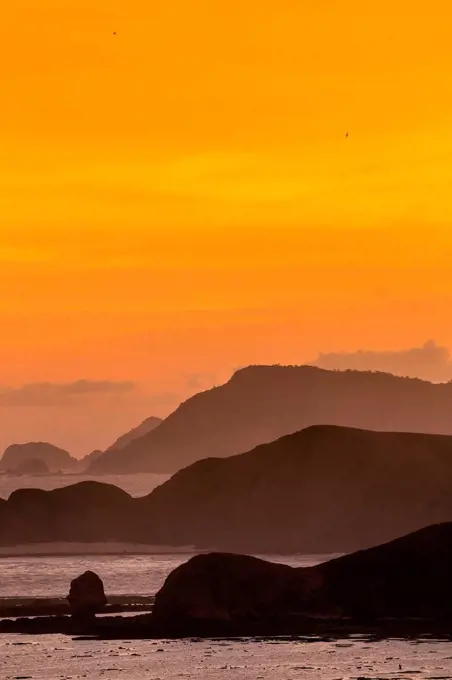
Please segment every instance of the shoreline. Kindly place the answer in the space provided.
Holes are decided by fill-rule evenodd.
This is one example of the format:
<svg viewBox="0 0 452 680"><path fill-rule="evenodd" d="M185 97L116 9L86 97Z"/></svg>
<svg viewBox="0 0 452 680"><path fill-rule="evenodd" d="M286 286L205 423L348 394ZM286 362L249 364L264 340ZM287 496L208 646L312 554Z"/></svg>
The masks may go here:
<svg viewBox="0 0 452 680"><path fill-rule="evenodd" d="M110 616L106 613L87 625L76 624L68 615L44 616L33 618L0 619L0 635L5 634L50 635L61 634L70 636L76 639L104 640L209 639L238 639L242 638L261 639L283 638L302 639L308 641L342 639L357 637L365 637L372 641L391 638L408 639L435 639L452 640L452 621L425 618L377 619L368 621L345 618L320 618L297 615L279 619L247 620L232 622L213 620L199 620L155 621L151 613L143 613L132 616Z"/></svg>
<svg viewBox="0 0 452 680"><path fill-rule="evenodd" d="M209 550L198 550L193 546L150 545L135 543L117 543L113 542L97 543L53 543L43 543L14 545L8 546L0 546L0 560L4 558L25 557L59 557L82 556L127 556L134 555L138 556L151 555L191 555L196 553L209 552Z"/></svg>
<svg viewBox="0 0 452 680"><path fill-rule="evenodd" d="M173 556L177 555L188 556L218 552L217 548L213 546L201 549L191 545L183 546L159 545L135 543L101 542L46 542L44 543L32 543L16 545L0 545L0 559L20 557L28 558L39 557L111 556L115 557L126 556L133 556L160 555ZM261 551L254 553L249 553L267 560L272 557L285 558L302 558L316 564L343 556L345 553L308 553L272 551L265 552Z"/></svg>

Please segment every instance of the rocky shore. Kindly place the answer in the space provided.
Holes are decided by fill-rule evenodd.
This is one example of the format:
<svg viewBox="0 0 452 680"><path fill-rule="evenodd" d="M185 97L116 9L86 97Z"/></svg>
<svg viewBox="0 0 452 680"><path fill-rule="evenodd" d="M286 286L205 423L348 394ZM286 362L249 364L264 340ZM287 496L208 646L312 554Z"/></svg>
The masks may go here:
<svg viewBox="0 0 452 680"><path fill-rule="evenodd" d="M199 621L158 624L153 618L151 613L132 616L99 616L93 624L79 626L74 623L70 616L51 616L0 620L0 634L47 635L60 634L83 638L93 638L101 640L147 639L152 640L168 639L253 638L299 638L340 639L359 635L376 639L393 638L407 639L414 638L452 639L452 621L443 621L436 619L380 619L372 622L346 619L327 619L308 617L276 618L272 621L211 622Z"/></svg>
<svg viewBox="0 0 452 680"><path fill-rule="evenodd" d="M248 637L301 636L342 637L359 633L379 637L417 637L425 635L448 638L452 632L452 523L432 526L386 544L339 558L308 568L294 568L244 555L214 553L195 556L174 570L156 596L151 613L131 616L111 616L102 582L94 572L87 572L73 581L67 598L70 616L51 615L0 620L0 633L50 634L54 633L101 638L140 638L147 639L195 637Z"/></svg>
<svg viewBox="0 0 452 680"><path fill-rule="evenodd" d="M29 597L8 597L4 599L0 598L0 620L9 618L42 617L69 616L71 613L70 605L66 598L58 597L41 597L37 598ZM155 600L154 596L128 595L108 595L106 604L102 611L103 615L124 614L147 612L151 611Z"/></svg>

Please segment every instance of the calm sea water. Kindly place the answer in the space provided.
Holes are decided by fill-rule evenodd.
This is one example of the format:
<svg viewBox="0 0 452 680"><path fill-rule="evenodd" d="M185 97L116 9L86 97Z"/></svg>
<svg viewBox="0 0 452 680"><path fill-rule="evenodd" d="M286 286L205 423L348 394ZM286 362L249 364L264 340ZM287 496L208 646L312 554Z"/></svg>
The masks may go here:
<svg viewBox="0 0 452 680"><path fill-rule="evenodd" d="M188 559L192 555L162 555L87 556L21 557L0 558L0 582L1 586L0 599L19 597L65 597L68 592L70 580L87 570L93 570L102 578L106 593L112 595L154 595L162 585L167 575L177 566ZM266 556L266 559L289 564L293 566L309 566L325 560L328 556Z"/></svg>
<svg viewBox="0 0 452 680"><path fill-rule="evenodd" d="M32 678L36 680L78 680L82 678L114 680L173 680L177 678L204 680L352 680L362 679L379 680L449 680L452 676L452 643L430 641L424 642L392 640L373 642L358 638L338 642L276 641L241 640L229 641L79 641L63 636L48 636L28 637L0 636L1 678L5 680L20 678Z"/></svg>

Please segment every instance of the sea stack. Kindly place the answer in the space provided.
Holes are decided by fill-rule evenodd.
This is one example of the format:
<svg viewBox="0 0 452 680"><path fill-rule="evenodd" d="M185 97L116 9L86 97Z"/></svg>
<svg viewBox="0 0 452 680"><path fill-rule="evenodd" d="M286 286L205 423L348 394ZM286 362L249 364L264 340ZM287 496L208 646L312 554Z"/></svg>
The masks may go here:
<svg viewBox="0 0 452 680"><path fill-rule="evenodd" d="M70 591L67 597L70 607L72 620L78 624L90 624L94 622L96 614L101 612L105 607L107 601L102 580L95 572L87 571L71 582Z"/></svg>

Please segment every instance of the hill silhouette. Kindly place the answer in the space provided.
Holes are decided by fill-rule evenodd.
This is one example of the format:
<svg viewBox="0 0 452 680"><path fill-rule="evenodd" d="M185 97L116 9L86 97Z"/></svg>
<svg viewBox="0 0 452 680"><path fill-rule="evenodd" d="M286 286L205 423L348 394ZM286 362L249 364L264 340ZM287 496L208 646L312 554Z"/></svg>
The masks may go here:
<svg viewBox="0 0 452 680"><path fill-rule="evenodd" d="M0 504L0 543L6 544L50 542L66 541L71 542L86 542L109 541L126 536L135 521L132 512L132 498L124 491L112 485L91 481L87 481L49 491L37 489L21 489L13 492L5 503Z"/></svg>
<svg viewBox="0 0 452 680"><path fill-rule="evenodd" d="M315 424L331 424L380 431L398 431L452 434L452 383L434 384L417 379L396 377L390 374L353 371L330 371L310 366L251 366L236 372L226 384L195 395L183 403L153 431L132 441L120 451L108 451L92 463L89 470L94 473L113 473L142 472L171 473L195 461L211 456L224 457L247 451L253 447Z"/></svg>
<svg viewBox="0 0 452 680"><path fill-rule="evenodd" d="M56 472L62 470L72 470L77 467L78 461L74 458L65 450L48 443L42 442L32 442L23 444L15 444L8 447L5 451L0 462L0 470L5 471L13 471L22 469L27 462L34 460L42 461L50 472Z"/></svg>
<svg viewBox="0 0 452 680"><path fill-rule="evenodd" d="M0 543L23 543L35 541L100 541L115 540L158 545L193 546L197 548L250 553L340 553L370 547L428 525L452 520L452 496L449 489L452 476L452 437L437 435L374 432L334 426L314 426L233 457L205 459L177 472L171 479L143 498L133 498L115 487L93 482L50 492L27 490L15 492L0 508Z"/></svg>
<svg viewBox="0 0 452 680"><path fill-rule="evenodd" d="M452 477L452 437L405 433L383 433L331 426L314 426L231 458L202 460L180 471L144 499L137 499L143 506L143 517L161 517L165 520L150 527L156 543L183 544L192 543L201 549L215 547L236 552L293 552L314 553L346 552L378 544L427 525L452 519L452 498L449 490Z"/></svg>

